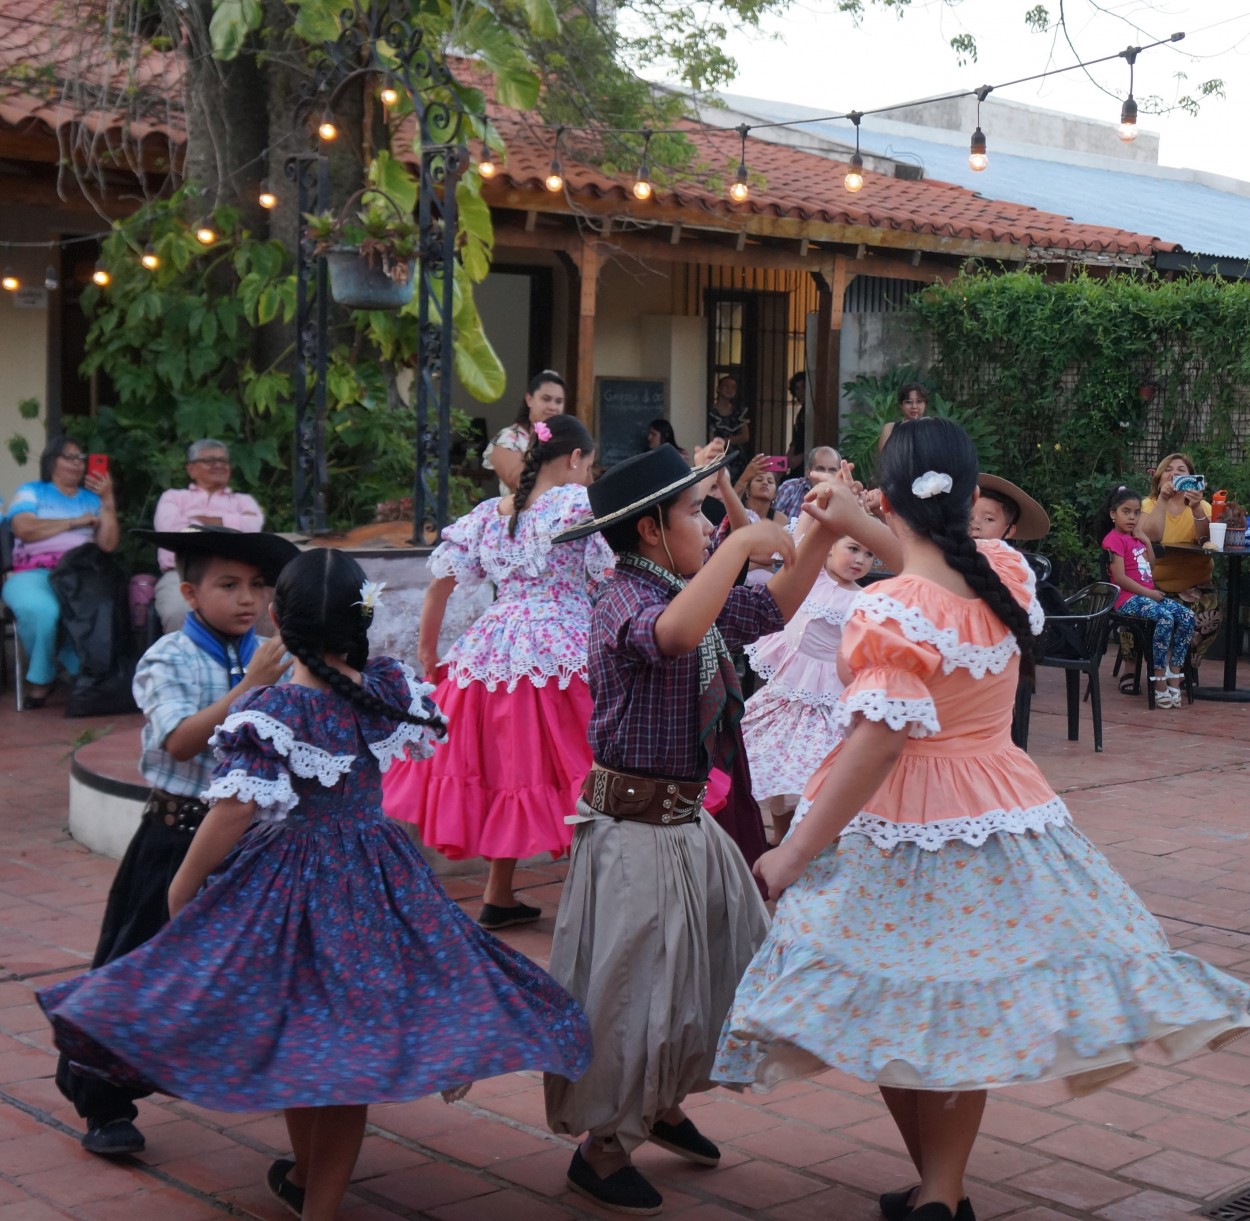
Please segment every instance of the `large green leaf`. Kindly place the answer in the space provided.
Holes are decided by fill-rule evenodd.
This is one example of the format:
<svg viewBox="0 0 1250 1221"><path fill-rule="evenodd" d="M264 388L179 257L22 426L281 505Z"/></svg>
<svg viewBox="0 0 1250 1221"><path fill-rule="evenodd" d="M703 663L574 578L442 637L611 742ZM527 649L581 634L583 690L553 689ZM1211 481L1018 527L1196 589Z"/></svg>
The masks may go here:
<svg viewBox="0 0 1250 1221"><path fill-rule="evenodd" d="M555 38L560 30L560 21L555 8L550 0L524 0L524 8L530 28L535 35L541 38Z"/></svg>
<svg viewBox="0 0 1250 1221"><path fill-rule="evenodd" d="M497 401L503 393L506 383L506 372L483 330L475 311L472 326L458 328L454 346L454 367L458 378L469 393L482 402Z"/></svg>
<svg viewBox="0 0 1250 1221"><path fill-rule="evenodd" d="M339 14L343 6L335 0L295 0L296 12L294 26L299 36L310 42L328 42L337 39L340 31L339 22Z"/></svg>
<svg viewBox="0 0 1250 1221"><path fill-rule="evenodd" d="M259 0L214 0L214 13L210 23L210 38L215 56L219 59L230 60L237 56L248 33L259 27L262 15L262 6Z"/></svg>
<svg viewBox="0 0 1250 1221"><path fill-rule="evenodd" d="M369 168L367 177L369 184L390 198L405 217L410 217L415 209L418 191L418 185L412 174L404 164L396 159L386 149L378 152ZM370 198L367 192L362 202L368 205Z"/></svg>

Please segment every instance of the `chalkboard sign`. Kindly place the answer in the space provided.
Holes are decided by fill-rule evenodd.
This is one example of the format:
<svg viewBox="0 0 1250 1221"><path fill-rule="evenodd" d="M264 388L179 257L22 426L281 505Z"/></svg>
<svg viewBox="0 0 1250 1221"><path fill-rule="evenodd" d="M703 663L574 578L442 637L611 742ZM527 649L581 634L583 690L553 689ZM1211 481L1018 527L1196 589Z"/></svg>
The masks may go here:
<svg viewBox="0 0 1250 1221"><path fill-rule="evenodd" d="M595 379L597 462L604 469L645 450L648 427L652 420L667 416L667 380L618 377L599 377Z"/></svg>

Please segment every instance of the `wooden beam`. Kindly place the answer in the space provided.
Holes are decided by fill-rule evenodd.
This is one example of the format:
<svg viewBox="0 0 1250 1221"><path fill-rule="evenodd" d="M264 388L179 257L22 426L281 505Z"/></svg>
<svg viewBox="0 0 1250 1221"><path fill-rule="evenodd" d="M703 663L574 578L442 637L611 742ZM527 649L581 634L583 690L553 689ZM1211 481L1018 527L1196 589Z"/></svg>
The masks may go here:
<svg viewBox="0 0 1250 1221"><path fill-rule="evenodd" d="M818 445L836 444L837 438L838 397L837 390L838 365L837 354L832 345L831 338L840 338L832 323L834 298L833 285L835 276L833 267L827 267L823 273L812 272L817 288L818 305L816 335L816 362L810 396L812 407L806 430L806 445L809 450Z"/></svg>
<svg viewBox="0 0 1250 1221"><path fill-rule="evenodd" d="M800 241L798 253L800 258L805 259L808 255L810 243L808 238L804 238Z"/></svg>
<svg viewBox="0 0 1250 1221"><path fill-rule="evenodd" d="M747 241L747 233L745 229L738 233L736 245L736 251L741 252L745 249Z"/></svg>
<svg viewBox="0 0 1250 1221"><path fill-rule="evenodd" d="M525 232L529 233L535 231L537 220L537 211L531 210L525 214Z"/></svg>
<svg viewBox="0 0 1250 1221"><path fill-rule="evenodd" d="M583 241L580 258L579 325L577 339L577 376L575 410L578 418L592 433L595 425L593 400L595 324L597 304L597 289L600 264L600 253L597 243Z"/></svg>
<svg viewBox="0 0 1250 1221"><path fill-rule="evenodd" d="M670 245L675 246L680 244L682 236L682 225L678 223L673 226L670 237Z"/></svg>

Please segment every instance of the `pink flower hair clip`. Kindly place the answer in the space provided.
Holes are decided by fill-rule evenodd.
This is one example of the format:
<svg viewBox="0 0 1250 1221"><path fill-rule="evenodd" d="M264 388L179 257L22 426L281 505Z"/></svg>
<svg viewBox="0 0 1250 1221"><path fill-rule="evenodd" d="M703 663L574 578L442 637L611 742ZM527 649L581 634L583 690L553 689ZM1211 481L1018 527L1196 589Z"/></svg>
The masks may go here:
<svg viewBox="0 0 1250 1221"><path fill-rule="evenodd" d="M545 421L537 421L534 426L534 431L540 442L546 443L552 439L552 433L550 428Z"/></svg>

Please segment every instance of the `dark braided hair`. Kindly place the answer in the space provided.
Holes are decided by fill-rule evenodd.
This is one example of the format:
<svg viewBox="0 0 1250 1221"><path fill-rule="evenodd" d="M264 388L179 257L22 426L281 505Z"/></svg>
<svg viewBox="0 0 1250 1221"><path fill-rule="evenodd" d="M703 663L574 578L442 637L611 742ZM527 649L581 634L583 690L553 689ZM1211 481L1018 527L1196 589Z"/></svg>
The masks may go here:
<svg viewBox="0 0 1250 1221"><path fill-rule="evenodd" d="M330 548L312 548L285 565L274 588L273 607L285 648L315 676L362 711L413 724L429 726L441 735L445 730L439 716L416 716L381 699L324 660L326 654L342 656L350 667L360 671L368 661L368 630L373 610L360 605L362 585L367 577L357 562L343 553Z"/></svg>
<svg viewBox="0 0 1250 1221"><path fill-rule="evenodd" d="M522 471L513 498L513 507L509 528L509 537L515 537L521 513L527 505L542 467L554 459L571 455L578 450L589 456L595 448L594 440L576 417L565 415L556 415L543 422L550 434L550 439L543 442L535 431L524 455Z"/></svg>
<svg viewBox="0 0 1250 1221"><path fill-rule="evenodd" d="M1020 606L968 533L973 492L977 485L978 461L975 447L963 429L951 419L924 417L897 424L878 458L878 476L891 506L910 528L939 547L947 564L958 573L1014 635L1021 649L1021 677L1031 680L1034 671L1035 643L1027 612ZM910 488L914 479L931 470L949 475L954 483L951 491L926 498L917 497Z"/></svg>

